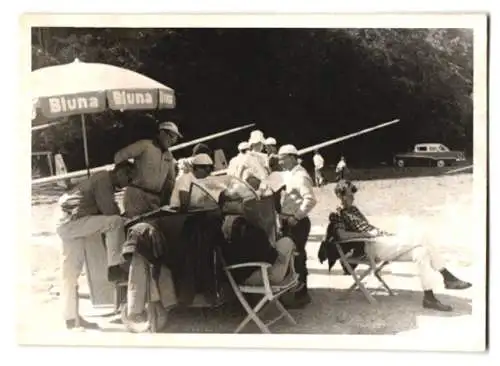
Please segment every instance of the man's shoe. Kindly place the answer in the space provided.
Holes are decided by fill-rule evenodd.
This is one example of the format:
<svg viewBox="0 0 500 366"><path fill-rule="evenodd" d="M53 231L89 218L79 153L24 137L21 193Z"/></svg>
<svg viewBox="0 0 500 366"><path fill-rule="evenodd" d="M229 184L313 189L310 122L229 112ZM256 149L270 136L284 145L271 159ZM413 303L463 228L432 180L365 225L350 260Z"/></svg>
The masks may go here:
<svg viewBox="0 0 500 366"><path fill-rule="evenodd" d="M437 299L433 300L424 299L423 302L423 307L427 309L431 309L439 311L448 312L452 311L453 310L451 306L443 304L438 300Z"/></svg>
<svg viewBox="0 0 500 366"><path fill-rule="evenodd" d="M459 280L455 280L451 281L446 281L444 282L446 290L447 289L456 290L460 290L469 288L473 285L470 283L465 281Z"/></svg>
<svg viewBox="0 0 500 366"><path fill-rule="evenodd" d="M77 325L81 328L88 329L99 329L99 328L98 324L89 322L84 319L80 317L79 320L79 325ZM77 319L69 319L71 320L66 320L66 328L70 330L73 329L77 327L76 320Z"/></svg>

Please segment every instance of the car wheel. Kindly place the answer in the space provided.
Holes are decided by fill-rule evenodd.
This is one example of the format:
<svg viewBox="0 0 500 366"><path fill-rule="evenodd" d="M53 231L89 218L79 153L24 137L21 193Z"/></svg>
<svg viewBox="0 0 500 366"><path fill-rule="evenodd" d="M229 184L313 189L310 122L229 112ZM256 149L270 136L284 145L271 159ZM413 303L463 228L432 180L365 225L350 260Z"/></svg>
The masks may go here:
<svg viewBox="0 0 500 366"><path fill-rule="evenodd" d="M401 168L405 166L405 161L403 159L399 159L396 161L396 165Z"/></svg>
<svg viewBox="0 0 500 366"><path fill-rule="evenodd" d="M438 160L436 164L438 166L436 167L442 168L446 165L444 160Z"/></svg>

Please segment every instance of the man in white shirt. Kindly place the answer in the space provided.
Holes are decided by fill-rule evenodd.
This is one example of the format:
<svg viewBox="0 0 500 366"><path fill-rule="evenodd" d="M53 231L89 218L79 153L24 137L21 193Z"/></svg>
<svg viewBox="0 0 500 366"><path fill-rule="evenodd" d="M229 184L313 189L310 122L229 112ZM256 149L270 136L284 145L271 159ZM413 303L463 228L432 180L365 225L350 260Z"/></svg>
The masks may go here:
<svg viewBox="0 0 500 366"><path fill-rule="evenodd" d="M310 297L307 290L307 276L308 274L306 264L307 257L305 248L311 227L311 223L308 215L315 206L317 202L313 189L313 181L307 172L298 162L298 152L294 145L282 145L278 153L281 167L286 173L284 178L286 187L283 196L281 206L281 222L283 234L292 238L295 244L296 250L298 254L295 261L295 268L299 276L300 283L295 293L295 298L293 303L287 305L290 307L302 307L310 302Z"/></svg>
<svg viewBox="0 0 500 366"><path fill-rule="evenodd" d="M347 171L347 167L346 162L344 156L341 156L341 157L336 167L336 175L337 181L347 178L345 176Z"/></svg>
<svg viewBox="0 0 500 366"><path fill-rule="evenodd" d="M250 154L256 157L260 164L263 169L269 174L269 171L267 155L264 151L265 144L265 140L263 132L259 130L255 130L251 132L249 142L250 148L249 150Z"/></svg>
<svg viewBox="0 0 500 366"><path fill-rule="evenodd" d="M248 151L250 146L249 145L247 141L242 141L238 146L238 154L229 161L228 168L228 175L231 175L236 176L236 174L238 174L239 167L240 167L244 156Z"/></svg>
<svg viewBox="0 0 500 366"><path fill-rule="evenodd" d="M184 174L177 179L171 196L170 203L171 207L179 208L180 211L186 211L190 203L189 190L190 192L191 183L196 180L205 178L210 175L213 169L213 161L208 154L197 154L191 159L192 171ZM196 203L196 191L192 191L191 203Z"/></svg>
<svg viewBox="0 0 500 366"><path fill-rule="evenodd" d="M324 160L322 156L320 154L318 150L317 151L316 149L313 157L313 161L315 169L315 181L317 186L319 187L324 184L323 170L324 166Z"/></svg>
<svg viewBox="0 0 500 366"><path fill-rule="evenodd" d="M269 174L268 159L266 154L262 153L265 139L262 131L256 130L251 133L249 141L250 149L241 160L241 163L235 173L234 176L248 182L255 190L265 190L261 183L267 178Z"/></svg>

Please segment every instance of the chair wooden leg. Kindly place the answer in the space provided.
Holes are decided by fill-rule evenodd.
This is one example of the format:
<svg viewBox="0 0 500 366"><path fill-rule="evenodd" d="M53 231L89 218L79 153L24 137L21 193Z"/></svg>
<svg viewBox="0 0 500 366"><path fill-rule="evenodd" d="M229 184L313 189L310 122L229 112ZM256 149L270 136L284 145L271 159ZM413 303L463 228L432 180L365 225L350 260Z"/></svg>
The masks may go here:
<svg viewBox="0 0 500 366"><path fill-rule="evenodd" d="M366 270L359 276L356 276L358 280L358 282L362 283L363 280L369 275L373 272L372 268L370 268ZM349 291L352 291L358 288L359 287L357 283L354 283L349 289ZM354 270L353 271L354 273Z"/></svg>
<svg viewBox="0 0 500 366"><path fill-rule="evenodd" d="M351 275L355 282L346 292L346 294L341 298L347 298L354 289L359 288L362 292L365 297L370 304L375 304L376 300L369 292L358 277L352 267L348 261L346 256L342 249L342 248L337 247L342 261ZM363 277L362 278L366 277L367 273L371 273L371 268L363 273Z"/></svg>
<svg viewBox="0 0 500 366"><path fill-rule="evenodd" d="M357 288L359 288L367 300L370 304L376 304L377 302L376 300L366 288L359 278L357 277L355 273L351 273L352 276L355 282L346 292L346 294L343 298L347 298L350 294L353 291Z"/></svg>
<svg viewBox="0 0 500 366"><path fill-rule="evenodd" d="M273 301L275 304L275 305L278 309L287 319L292 325L296 325L297 323L295 319L292 316L281 303L278 298Z"/></svg>
<svg viewBox="0 0 500 366"><path fill-rule="evenodd" d="M270 333L268 328L260 319L257 314L267 302L269 300L265 297L252 309L246 300L240 292L238 297L242 296L241 297L240 302L247 312L248 316L242 321L234 333L238 333L247 325L250 320L253 320L259 328L263 333Z"/></svg>
<svg viewBox="0 0 500 366"><path fill-rule="evenodd" d="M395 294L382 277L380 273L383 268L387 264L383 264L377 268L374 273L375 276L387 291L388 292L390 296L394 296Z"/></svg>

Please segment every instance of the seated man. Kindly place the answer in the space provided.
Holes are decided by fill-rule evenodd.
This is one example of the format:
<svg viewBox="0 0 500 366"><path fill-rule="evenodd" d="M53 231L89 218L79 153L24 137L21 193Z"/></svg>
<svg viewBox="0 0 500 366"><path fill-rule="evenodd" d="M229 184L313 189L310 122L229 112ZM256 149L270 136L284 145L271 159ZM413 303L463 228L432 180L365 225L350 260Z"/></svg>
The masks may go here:
<svg viewBox="0 0 500 366"><path fill-rule="evenodd" d="M414 261L418 267L419 275L424 292L423 307L440 311L451 311L452 307L441 303L434 295L432 288L433 271L437 271L442 275L446 289L465 289L472 287L470 283L460 280L447 270L443 259L431 244L427 242L421 232L414 232L410 230L405 233L391 234L377 228L369 223L367 219L354 204L354 195L358 189L349 181L341 180L336 184L335 192L342 205L329 216L337 231L337 237L341 240L351 239L378 238L368 247L379 260Z"/></svg>
<svg viewBox="0 0 500 366"><path fill-rule="evenodd" d="M158 286L159 303L163 311L167 311L177 305L188 305L193 302L195 296L199 293L204 295L206 300L211 301L218 290L214 284L213 277L216 276L213 259L213 247L224 240L221 230L221 220L216 216L203 213L189 217L184 221L179 235L171 233L177 230L178 220L172 222L172 216L149 219L135 224L128 228L126 241L122 251L124 259L130 264L127 294L127 318L132 328L146 321L146 315L148 272L148 268L153 268L149 280L155 279Z"/></svg>
<svg viewBox="0 0 500 366"><path fill-rule="evenodd" d="M79 317L76 312L77 306L77 282L83 268L85 240L92 235L100 238L100 234L104 234L107 253L108 269L108 276L111 281L116 273L120 273L120 265L122 261L121 248L125 239L124 224L119 208L115 200L115 191L126 186L131 181L132 164L126 161L115 165L112 171L103 171L95 174L79 184L69 192L64 194L59 200L63 216L57 228L57 232L62 242L62 278L63 282L61 294L64 305L64 315L67 328L71 329L75 327L78 319L79 325L85 328L96 328L96 324L87 322ZM97 246L102 242L98 240Z"/></svg>
<svg viewBox="0 0 500 366"><path fill-rule="evenodd" d="M209 155L204 153L193 156L191 160L192 171L186 173L182 175L176 180L170 200L170 207L177 208L182 212L186 211L191 199L191 204L195 204L198 199L200 204L203 203L202 197L196 197L201 195L197 190L193 191L190 198L189 194L191 183L196 180L205 178L210 175L213 170L213 162Z"/></svg>
<svg viewBox="0 0 500 366"><path fill-rule="evenodd" d="M289 267L294 248L294 243L290 238L284 237L276 242L276 248L271 245L265 231L249 222L243 216L227 216L224 223L223 229L227 242L222 249L224 257L228 265L252 262L265 262L272 265L268 270L269 278L271 285L278 285L282 283L286 277ZM238 284L257 285L263 284L262 271L253 267L236 269L232 271L235 280Z"/></svg>
<svg viewBox="0 0 500 366"><path fill-rule="evenodd" d="M145 312L147 300L147 293L148 269L151 264L156 265L160 270L158 281L161 305L167 310L177 304L175 289L170 269L163 265L168 263L168 251L167 242L161 227L162 219L158 218L137 223L128 228L127 236L122 253L124 258L129 264L129 268L127 292L127 318L133 325L146 321L146 316Z"/></svg>

